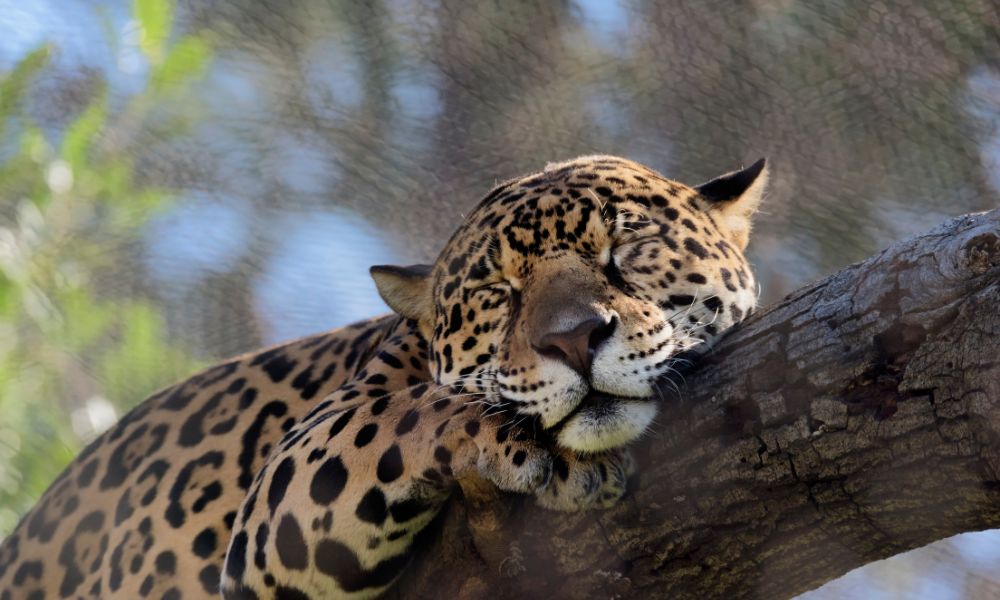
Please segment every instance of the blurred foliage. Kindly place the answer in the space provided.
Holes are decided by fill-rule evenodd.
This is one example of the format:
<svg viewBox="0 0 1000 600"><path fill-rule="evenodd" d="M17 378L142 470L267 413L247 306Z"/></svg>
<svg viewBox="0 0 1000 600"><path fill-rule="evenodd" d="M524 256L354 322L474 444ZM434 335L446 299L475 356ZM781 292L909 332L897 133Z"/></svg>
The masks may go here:
<svg viewBox="0 0 1000 600"><path fill-rule="evenodd" d="M141 295L109 297L100 287L101 277L114 277L126 248L108 249L107 236L134 237L153 213L171 201L171 191L144 182L136 176L135 151L127 136L152 118L163 119L160 108L203 74L212 58L211 44L203 36L185 35L170 43L173 0L134 0L133 15L140 32L141 50L149 65L147 86L121 106L111 106L105 80L94 81L85 107L60 130L47 129L32 120L25 101L34 81L42 75L58 48L47 44L30 53L0 78L0 188L4 195L0 208L0 416L0 538L14 526L19 515L30 506L86 442L106 428L140 396L197 367L197 362L167 341L159 308ZM191 122L171 120L156 125L161 132L183 131Z"/></svg>

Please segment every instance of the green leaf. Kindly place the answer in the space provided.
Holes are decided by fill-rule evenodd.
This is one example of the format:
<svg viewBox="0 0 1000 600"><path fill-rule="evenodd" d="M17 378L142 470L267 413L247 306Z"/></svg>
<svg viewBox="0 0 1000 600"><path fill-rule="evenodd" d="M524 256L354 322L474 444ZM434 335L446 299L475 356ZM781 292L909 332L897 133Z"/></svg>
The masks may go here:
<svg viewBox="0 0 1000 600"><path fill-rule="evenodd" d="M51 47L47 45L40 47L28 54L18 62L12 71L0 80L0 138L3 137L5 124L19 104L29 82L38 71L47 64L51 53Z"/></svg>
<svg viewBox="0 0 1000 600"><path fill-rule="evenodd" d="M127 204L132 194L132 182L134 166L130 157L124 156L117 156L105 165L105 170L99 174L102 182L103 193L102 197L107 204Z"/></svg>
<svg viewBox="0 0 1000 600"><path fill-rule="evenodd" d="M108 215L107 228L108 232L120 232L124 235L128 232L133 232L142 226L157 210L161 208L171 200L172 196L161 190L154 188L145 188L131 191L129 195L117 200L115 210Z"/></svg>
<svg viewBox="0 0 1000 600"><path fill-rule="evenodd" d="M19 308L19 294L14 282L10 281L0 269L0 329L4 328L4 321L16 315Z"/></svg>
<svg viewBox="0 0 1000 600"><path fill-rule="evenodd" d="M160 92L181 87L190 82L200 79L212 58L212 46L201 36L189 35L184 37L171 47L161 65L152 72L152 88Z"/></svg>
<svg viewBox="0 0 1000 600"><path fill-rule="evenodd" d="M51 150L41 129L29 124L23 127L20 140L20 155L35 163L41 164L47 163L51 156Z"/></svg>
<svg viewBox="0 0 1000 600"><path fill-rule="evenodd" d="M61 151L61 156L70 166L76 175L87 163L87 156L95 137L105 125L107 117L107 94L106 89L102 88L86 108L68 127L64 135Z"/></svg>
<svg viewBox="0 0 1000 600"><path fill-rule="evenodd" d="M173 4L172 0L133 0L133 14L141 29L140 46L152 65L159 65L162 59L166 42L169 35L172 23Z"/></svg>
<svg viewBox="0 0 1000 600"><path fill-rule="evenodd" d="M163 317L149 304L136 300L118 306L116 310L121 324L120 338L117 346L109 350L100 357L99 380L103 383L106 396L119 407L129 407L137 397L141 397L174 380L181 374L192 370L192 365L196 364L181 351L169 345L166 339Z"/></svg>
<svg viewBox="0 0 1000 600"><path fill-rule="evenodd" d="M65 346L71 351L78 354L82 353L92 344L99 340L112 324L117 316L112 306L95 301L85 290L78 288L66 290L59 294L59 306L66 322L71 325L65 328L63 339Z"/></svg>

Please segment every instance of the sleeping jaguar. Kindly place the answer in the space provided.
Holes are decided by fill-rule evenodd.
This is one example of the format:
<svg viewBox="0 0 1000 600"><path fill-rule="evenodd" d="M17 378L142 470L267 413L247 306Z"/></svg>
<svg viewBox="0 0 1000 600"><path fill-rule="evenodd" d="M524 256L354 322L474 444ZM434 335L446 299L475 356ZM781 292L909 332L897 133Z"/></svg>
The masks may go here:
<svg viewBox="0 0 1000 600"><path fill-rule="evenodd" d="M609 506L621 497L632 467L626 445L646 432L657 412L656 381L674 368L679 355L698 351L749 314L756 301L756 284L743 253L766 179L763 160L694 188L672 181L637 163L610 156L590 156L547 166L544 171L498 185L470 213L432 266L372 267L375 284L394 314L236 358L153 395L87 447L0 545L0 600L49 600L57 598L250 599L369 598L391 587L414 553L414 537L435 517L460 478L478 475L503 490L532 495L543 507L569 511Z"/></svg>

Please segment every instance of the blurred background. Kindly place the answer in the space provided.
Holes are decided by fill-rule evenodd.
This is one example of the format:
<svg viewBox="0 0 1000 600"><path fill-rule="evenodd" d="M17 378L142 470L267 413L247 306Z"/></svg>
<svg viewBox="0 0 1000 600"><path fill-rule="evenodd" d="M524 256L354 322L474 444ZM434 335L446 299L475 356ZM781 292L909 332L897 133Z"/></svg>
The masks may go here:
<svg viewBox="0 0 1000 600"><path fill-rule="evenodd" d="M371 263L430 261L464 214L496 181L540 168L548 161L596 151L626 155L687 183L697 183L765 155L772 161L773 184L750 247L766 304L813 280L955 215L996 207L1000 188L1000 10L994 0L743 0L576 0L515 2L446 0L0 0L0 540L81 447L151 391L221 358L386 311L366 274ZM1000 532L968 534L858 570L803 598L1000 598Z"/></svg>

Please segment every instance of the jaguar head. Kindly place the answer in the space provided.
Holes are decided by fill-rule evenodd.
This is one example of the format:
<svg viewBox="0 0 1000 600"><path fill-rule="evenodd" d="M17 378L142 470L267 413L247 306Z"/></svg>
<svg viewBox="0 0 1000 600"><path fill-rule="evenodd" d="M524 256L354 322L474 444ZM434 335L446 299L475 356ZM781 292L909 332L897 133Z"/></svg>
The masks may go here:
<svg viewBox="0 0 1000 600"><path fill-rule="evenodd" d="M756 283L744 254L753 216L768 178L763 160L695 187L678 183L634 162L612 156L591 156L546 166L544 171L500 184L482 200L448 242L433 266L373 267L372 273L382 297L397 313L416 320L430 344L432 373L437 383L458 383L490 403L501 403L535 419L565 447L592 453L625 444L641 435L657 414L656 381L674 369L679 356L705 349L727 329L750 314L757 299Z"/></svg>

